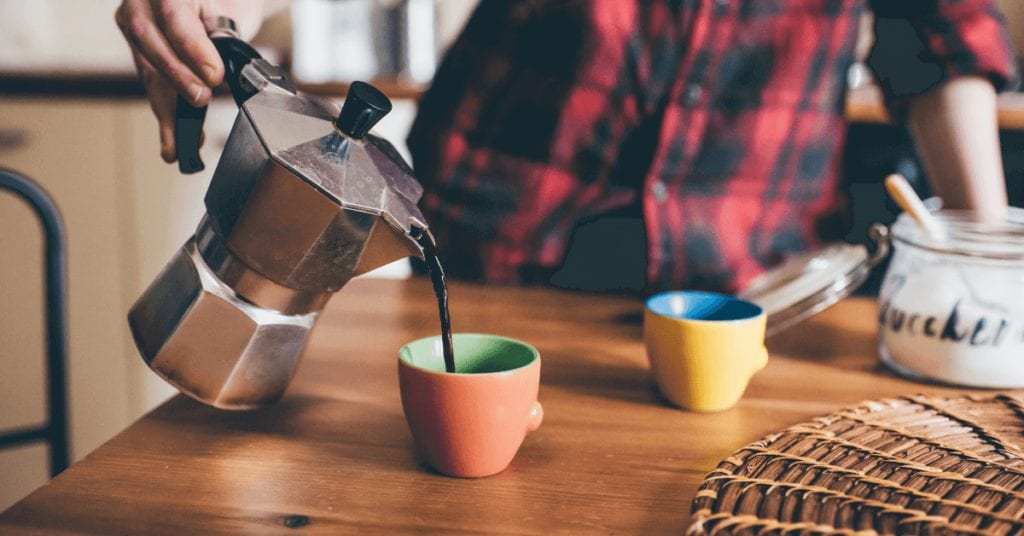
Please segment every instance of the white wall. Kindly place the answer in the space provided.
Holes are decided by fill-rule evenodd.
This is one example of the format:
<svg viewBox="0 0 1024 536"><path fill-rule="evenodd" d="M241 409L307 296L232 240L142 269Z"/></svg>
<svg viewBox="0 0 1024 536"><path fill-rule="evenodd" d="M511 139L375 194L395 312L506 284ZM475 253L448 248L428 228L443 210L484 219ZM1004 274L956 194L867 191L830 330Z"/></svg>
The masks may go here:
<svg viewBox="0 0 1024 536"><path fill-rule="evenodd" d="M64 72L133 72L130 53L113 21L114 10L121 3L117 0L0 0L0 71L49 71L58 70Z"/></svg>

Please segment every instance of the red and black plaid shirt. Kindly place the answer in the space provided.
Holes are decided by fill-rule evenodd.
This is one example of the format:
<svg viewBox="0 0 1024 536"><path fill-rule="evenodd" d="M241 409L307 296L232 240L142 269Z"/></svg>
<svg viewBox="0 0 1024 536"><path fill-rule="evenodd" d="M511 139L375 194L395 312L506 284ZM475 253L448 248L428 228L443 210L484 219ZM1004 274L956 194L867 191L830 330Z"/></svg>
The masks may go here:
<svg viewBox="0 0 1024 536"><path fill-rule="evenodd" d="M562 262L573 229L582 222L630 206L642 212L647 240L648 289L699 287L733 291L787 255L817 245L838 214L837 170L845 131L843 114L847 72L852 62L864 0L483 0L448 53L424 99L409 139L416 171L426 190L422 206L439 242L445 264L452 276L517 283L538 269L553 269ZM902 100L955 76L980 73L1001 89L1013 77L1013 57L999 14L990 0L874 0L876 41L870 62L897 115Z"/></svg>

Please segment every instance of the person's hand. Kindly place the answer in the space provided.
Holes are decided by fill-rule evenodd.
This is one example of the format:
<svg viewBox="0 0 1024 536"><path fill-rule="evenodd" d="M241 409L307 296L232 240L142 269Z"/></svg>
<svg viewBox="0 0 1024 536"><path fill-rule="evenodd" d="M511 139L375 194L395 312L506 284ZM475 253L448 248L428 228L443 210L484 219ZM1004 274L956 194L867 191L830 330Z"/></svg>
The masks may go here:
<svg viewBox="0 0 1024 536"><path fill-rule="evenodd" d="M224 74L223 64L206 30L204 19L225 15L235 20L243 36L254 33L262 19L262 0L124 0L115 13L115 20L132 49L136 67L159 125L161 157L168 163L175 161L174 127L176 95L180 94L196 107L207 105L212 95L212 89L222 82Z"/></svg>

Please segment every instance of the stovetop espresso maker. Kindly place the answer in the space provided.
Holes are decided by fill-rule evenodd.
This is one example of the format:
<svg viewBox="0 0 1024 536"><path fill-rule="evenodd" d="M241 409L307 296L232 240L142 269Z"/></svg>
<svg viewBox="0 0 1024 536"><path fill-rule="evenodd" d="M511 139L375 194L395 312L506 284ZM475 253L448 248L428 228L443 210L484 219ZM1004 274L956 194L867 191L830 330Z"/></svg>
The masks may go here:
<svg viewBox="0 0 1024 536"><path fill-rule="evenodd" d="M238 39L229 23L223 19L211 36L225 64L225 79L240 110L205 197L206 213L193 235L130 309L128 319L137 348L150 368L185 394L215 407L241 410L273 403L285 392L317 316L332 295L353 277L408 255L423 258L422 240L432 240L417 203L423 191L408 166L390 143L369 133L370 128L392 108L389 100L371 85L354 82L341 109L330 100L299 93L284 71L263 59L250 45ZM187 173L203 169L198 153L204 111L178 99L176 142L181 171Z"/></svg>

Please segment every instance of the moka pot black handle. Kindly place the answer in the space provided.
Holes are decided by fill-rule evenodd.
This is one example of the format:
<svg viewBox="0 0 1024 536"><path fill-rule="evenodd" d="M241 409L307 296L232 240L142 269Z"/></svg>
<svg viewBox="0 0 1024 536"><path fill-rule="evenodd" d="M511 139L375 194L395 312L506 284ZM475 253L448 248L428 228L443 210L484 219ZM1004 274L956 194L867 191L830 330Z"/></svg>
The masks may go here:
<svg viewBox="0 0 1024 536"><path fill-rule="evenodd" d="M202 171L205 167L199 155L199 150L206 108L193 106L179 94L177 98L175 125L175 147L180 173L190 174ZM252 46L240 39L228 36L220 36L211 38L224 64L224 81L228 86L237 105L240 106L257 91L244 86L241 79L242 69L252 61L263 58Z"/></svg>

